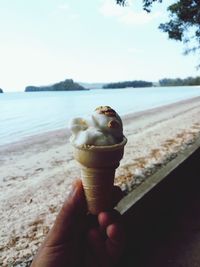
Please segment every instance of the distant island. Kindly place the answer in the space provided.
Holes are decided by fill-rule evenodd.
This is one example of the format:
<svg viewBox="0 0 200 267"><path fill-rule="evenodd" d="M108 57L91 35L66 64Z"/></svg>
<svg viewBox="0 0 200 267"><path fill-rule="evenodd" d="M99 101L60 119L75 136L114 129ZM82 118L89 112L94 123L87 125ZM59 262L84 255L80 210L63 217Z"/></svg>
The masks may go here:
<svg viewBox="0 0 200 267"><path fill-rule="evenodd" d="M123 88L132 87L136 88L137 87L152 87L154 83L140 80L136 80L134 81L129 81L119 82L113 83L109 83L103 86L104 89L119 88Z"/></svg>
<svg viewBox="0 0 200 267"><path fill-rule="evenodd" d="M84 88L84 87L79 84L75 82L71 79L66 79L66 80L56 83L52 85L44 86L28 86L25 88L25 92L29 92L44 91L71 91L86 90L88 90Z"/></svg>
<svg viewBox="0 0 200 267"><path fill-rule="evenodd" d="M159 80L159 85L162 86L187 86L200 85L200 76L196 76L198 77L189 77L184 79L178 78L174 79L168 78L166 78Z"/></svg>
<svg viewBox="0 0 200 267"><path fill-rule="evenodd" d="M54 84L42 86L26 86L25 88L25 92L51 91L84 91L95 89L115 89L132 88L153 87L178 86L195 86L200 85L200 76L196 76L198 77L176 78L165 78L161 79L157 82L152 82L140 80L126 81L114 82L108 83L102 82L94 83L78 82L74 82L73 79L67 79L63 81L58 82ZM0 88L0 93L4 93L6 91Z"/></svg>

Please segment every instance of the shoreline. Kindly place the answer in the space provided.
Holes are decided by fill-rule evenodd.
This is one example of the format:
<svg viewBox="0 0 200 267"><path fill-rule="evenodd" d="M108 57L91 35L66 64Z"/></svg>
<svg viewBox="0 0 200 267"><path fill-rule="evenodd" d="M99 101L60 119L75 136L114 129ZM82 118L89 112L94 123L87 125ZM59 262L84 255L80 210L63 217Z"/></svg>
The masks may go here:
<svg viewBox="0 0 200 267"><path fill-rule="evenodd" d="M66 125L66 128L62 128L57 130L50 131L25 137L21 140L0 145L0 157L3 150L4 153L8 152L12 152L16 151L20 148L26 148L31 147L35 144L40 144L48 146L51 145L64 144L69 141L70 133ZM176 108L178 104L179 105L182 105L197 101L197 103L200 99L200 96L196 97L194 97L176 102L169 104L149 109L143 111L133 112L123 115L121 117L123 121L123 125L125 126L133 120L140 120L145 116L151 116L160 112L164 112L171 108ZM51 141L52 138L57 138L53 141Z"/></svg>
<svg viewBox="0 0 200 267"><path fill-rule="evenodd" d="M10 266L20 267L24 265L28 267L33 256L49 230L63 202L70 190L73 180L80 176L80 171L77 164L73 158L72 148L68 141L69 133L66 129L45 133L44 134L30 137L25 140L8 145L0 146L0 188L1 192L0 199L0 212L2 228L0 235L0 263L3 267ZM139 186L161 167L171 160L177 157L178 153L191 146L200 135L200 97L196 97L164 106L141 112L126 115L122 117L124 125L124 133L128 140L125 150L124 156L116 173L115 184L119 186L127 194Z"/></svg>

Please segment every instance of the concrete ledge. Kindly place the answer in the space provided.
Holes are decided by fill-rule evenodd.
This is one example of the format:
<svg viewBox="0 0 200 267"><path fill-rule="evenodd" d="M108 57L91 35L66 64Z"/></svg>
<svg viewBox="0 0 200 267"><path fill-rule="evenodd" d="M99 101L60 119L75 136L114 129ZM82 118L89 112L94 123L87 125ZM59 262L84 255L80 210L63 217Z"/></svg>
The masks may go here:
<svg viewBox="0 0 200 267"><path fill-rule="evenodd" d="M200 200L200 141L199 139L186 150L164 167L136 190L123 199L118 207L123 214L122 220L127 237L127 243L125 251L121 261L118 266L134 267L200 267L200 205L199 207Z"/></svg>
<svg viewBox="0 0 200 267"><path fill-rule="evenodd" d="M157 185L163 180L175 169L200 147L200 136L194 143L184 150L179 153L177 157L164 166L154 174L146 179L145 181L125 197L119 202L116 208L121 214L123 214L145 195L153 188Z"/></svg>

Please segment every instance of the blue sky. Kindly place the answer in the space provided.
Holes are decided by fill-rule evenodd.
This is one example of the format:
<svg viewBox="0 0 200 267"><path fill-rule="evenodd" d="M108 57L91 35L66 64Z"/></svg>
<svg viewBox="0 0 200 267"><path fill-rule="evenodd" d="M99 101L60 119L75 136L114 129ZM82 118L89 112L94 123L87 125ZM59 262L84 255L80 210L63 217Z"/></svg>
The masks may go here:
<svg viewBox="0 0 200 267"><path fill-rule="evenodd" d="M157 26L162 22L167 21L168 15L165 8L174 1L164 0L164 4L156 4L149 15L142 11L142 0L136 0L129 1L129 5L124 8L117 6L114 0L27 0L0 0L0 88L6 91L23 91L26 85L46 85L69 78L84 82L110 82L139 79L153 81L166 77L184 77L200 75L195 67L198 63L196 55L183 56L183 44L168 39L167 35L161 32Z"/></svg>

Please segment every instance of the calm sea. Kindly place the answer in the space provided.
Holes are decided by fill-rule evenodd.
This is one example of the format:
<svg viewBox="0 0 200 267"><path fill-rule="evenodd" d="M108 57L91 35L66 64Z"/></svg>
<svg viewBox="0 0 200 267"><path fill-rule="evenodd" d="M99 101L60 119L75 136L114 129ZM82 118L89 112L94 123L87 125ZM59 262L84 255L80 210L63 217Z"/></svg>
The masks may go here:
<svg viewBox="0 0 200 267"><path fill-rule="evenodd" d="M81 116L89 114L99 105L110 105L121 115L149 109L171 103L190 98L200 96L200 87L166 87L162 88L158 87L153 87L151 88L110 89L105 90L101 89L86 91L78 91L74 92L70 91L66 92L43 92L21 93L8 93L0 94L0 145L9 143L23 139L25 137L37 134L67 127L68 121L71 118L77 116Z"/></svg>

